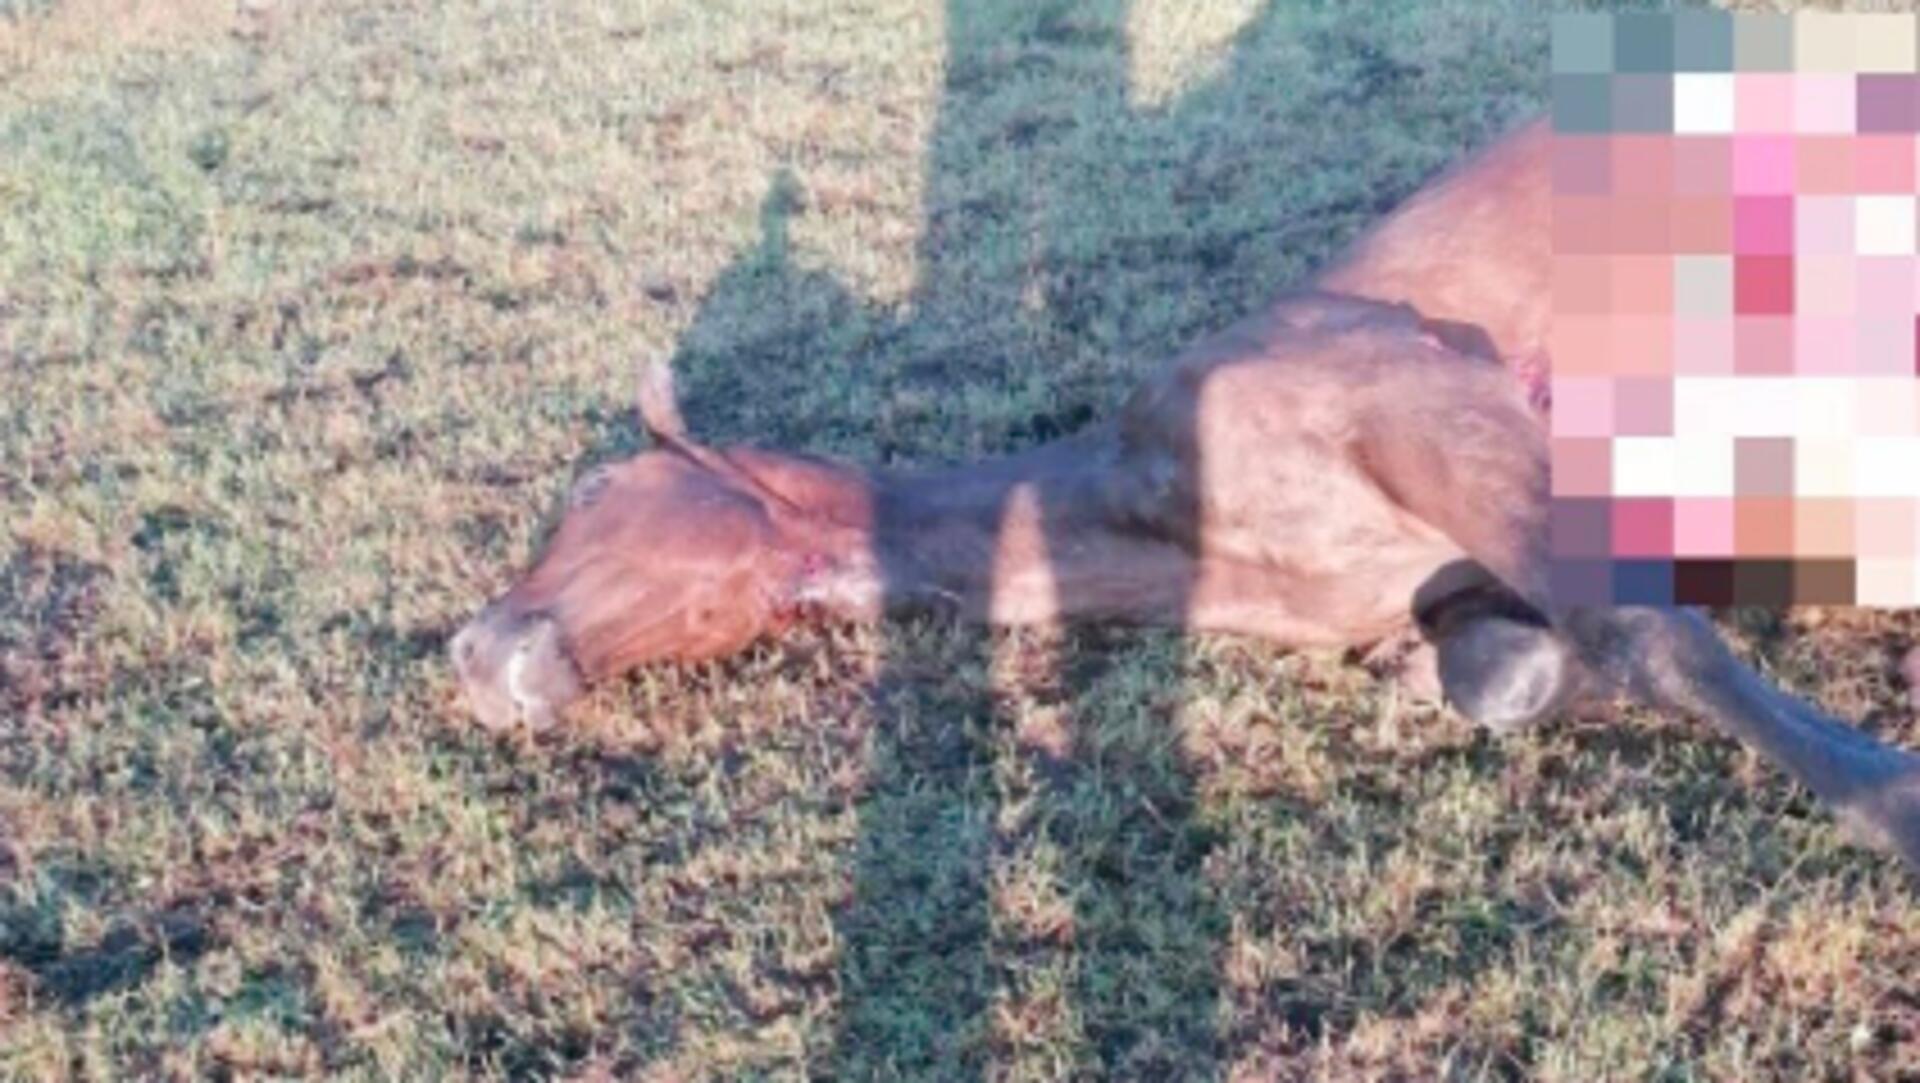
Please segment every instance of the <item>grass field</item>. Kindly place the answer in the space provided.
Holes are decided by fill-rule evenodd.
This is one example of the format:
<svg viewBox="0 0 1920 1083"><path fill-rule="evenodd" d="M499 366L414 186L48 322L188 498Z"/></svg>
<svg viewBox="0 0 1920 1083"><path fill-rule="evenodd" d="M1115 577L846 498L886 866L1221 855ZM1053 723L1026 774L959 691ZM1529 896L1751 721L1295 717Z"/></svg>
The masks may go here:
<svg viewBox="0 0 1920 1083"><path fill-rule="evenodd" d="M471 728L442 657L445 636L530 557L572 477L642 444L627 399L636 358L672 357L699 432L892 463L932 463L1038 443L1104 411L1181 343L1260 304L1466 147L1542 101L1547 27L1530 0L1310 4L1275 0L629 0L467 3L0 0L0 1078L1275 1079L1920 1079L1920 920L1915 883L1888 859L1846 845L1827 815L1753 756L1683 719L1627 712L1498 743L1452 717L1409 707L1347 660L1142 630L989 635L932 620L798 633L727 664L647 672L603 690L562 734L494 740ZM1920 745L1893 663L1920 635L1914 614L1731 613L1726 628L1768 673L1897 742Z"/></svg>

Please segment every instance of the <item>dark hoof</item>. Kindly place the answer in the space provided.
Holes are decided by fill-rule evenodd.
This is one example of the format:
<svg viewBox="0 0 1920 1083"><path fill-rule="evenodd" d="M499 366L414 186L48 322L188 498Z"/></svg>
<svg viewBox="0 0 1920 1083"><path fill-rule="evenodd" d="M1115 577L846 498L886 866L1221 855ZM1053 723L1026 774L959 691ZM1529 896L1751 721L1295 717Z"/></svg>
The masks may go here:
<svg viewBox="0 0 1920 1083"><path fill-rule="evenodd" d="M1529 728L1553 714L1567 698L1573 669L1567 648L1547 627L1492 615L1464 621L1439 639L1439 676L1450 706L1472 720L1502 735Z"/></svg>

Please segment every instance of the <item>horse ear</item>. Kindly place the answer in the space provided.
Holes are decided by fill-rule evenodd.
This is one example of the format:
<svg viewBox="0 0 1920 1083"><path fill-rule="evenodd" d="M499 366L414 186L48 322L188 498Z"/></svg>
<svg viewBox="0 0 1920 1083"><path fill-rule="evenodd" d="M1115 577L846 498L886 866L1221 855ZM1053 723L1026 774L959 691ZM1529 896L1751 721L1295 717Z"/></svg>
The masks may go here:
<svg viewBox="0 0 1920 1083"><path fill-rule="evenodd" d="M671 366L658 359L640 362L637 375L637 411L642 428L658 446L708 470L754 488L761 488L722 452L705 446L689 435L680 411Z"/></svg>
<svg viewBox="0 0 1920 1083"><path fill-rule="evenodd" d="M678 405L672 369L665 361L654 359L641 362L638 373L637 404L639 419L643 428L657 443L678 447L691 443Z"/></svg>

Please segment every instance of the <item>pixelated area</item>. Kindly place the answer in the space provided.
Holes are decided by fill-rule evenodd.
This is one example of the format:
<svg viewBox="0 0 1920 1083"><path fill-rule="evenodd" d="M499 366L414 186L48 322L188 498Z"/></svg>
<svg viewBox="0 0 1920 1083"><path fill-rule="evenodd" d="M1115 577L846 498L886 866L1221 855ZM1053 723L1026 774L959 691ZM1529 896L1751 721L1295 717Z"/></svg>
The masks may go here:
<svg viewBox="0 0 1920 1083"><path fill-rule="evenodd" d="M1692 12L1558 15L1553 28L1555 330L1551 434L1553 591L1561 604L1920 605L1920 379L1920 229L1915 208L1920 150L1920 17L1910 14L1743 14Z"/></svg>

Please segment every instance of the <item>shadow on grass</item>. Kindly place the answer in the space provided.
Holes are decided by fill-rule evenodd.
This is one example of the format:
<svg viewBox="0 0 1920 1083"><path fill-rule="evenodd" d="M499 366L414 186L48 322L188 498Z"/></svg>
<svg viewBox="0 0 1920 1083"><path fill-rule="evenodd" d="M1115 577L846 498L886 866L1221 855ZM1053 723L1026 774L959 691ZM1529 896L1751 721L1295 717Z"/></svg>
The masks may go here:
<svg viewBox="0 0 1920 1083"><path fill-rule="evenodd" d="M189 908L177 908L135 921L121 921L110 927L97 944L83 947L67 944L59 927L57 912L50 908L16 904L0 907L0 961L12 961L34 976L34 994L70 1009L78 1009L101 996L140 985L166 958L184 966L216 945L205 916Z"/></svg>
<svg viewBox="0 0 1920 1083"><path fill-rule="evenodd" d="M1147 367L1196 333L1244 314L1403 196L1434 168L1530 103L1526 74L1513 75L1504 98L1470 82L1459 95L1436 94L1425 69L1314 10L1269 1L1238 32L1219 71L1161 110L1129 100L1128 1L951 0L946 13L945 92L926 157L924 231L912 304L904 311L865 304L830 274L798 268L788 254L789 221L807 211L804 185L788 171L774 177L763 205L760 241L717 279L673 358L694 430L709 438L905 462L968 457L1046 442L1109 410ZM1142 698L1128 683L1179 687L1184 652L1123 636L1086 650L1074 636L1045 659L1038 692L1003 693L995 669L1023 647L995 634L964 635L930 681L920 639L891 624L873 695L881 727L862 803L852 899L839 918L839 1030L825 1074L834 1078L971 1078L1022 1060L1099 1078L1203 1078L1220 1071L1219 951L1226 924L1202 867L1212 846L1163 696ZM1073 543L1056 493L1029 490L1048 546ZM915 528L883 503L878 516L882 550ZM951 558L978 562L955 578L990 582L992 549ZM1157 725L1110 733L1108 710L1144 715ZM1024 732L1035 709L1063 734L1057 741ZM1411 18L1412 8L1394 3L1379 18ZM1008 408L982 412L977 402L997 396Z"/></svg>

